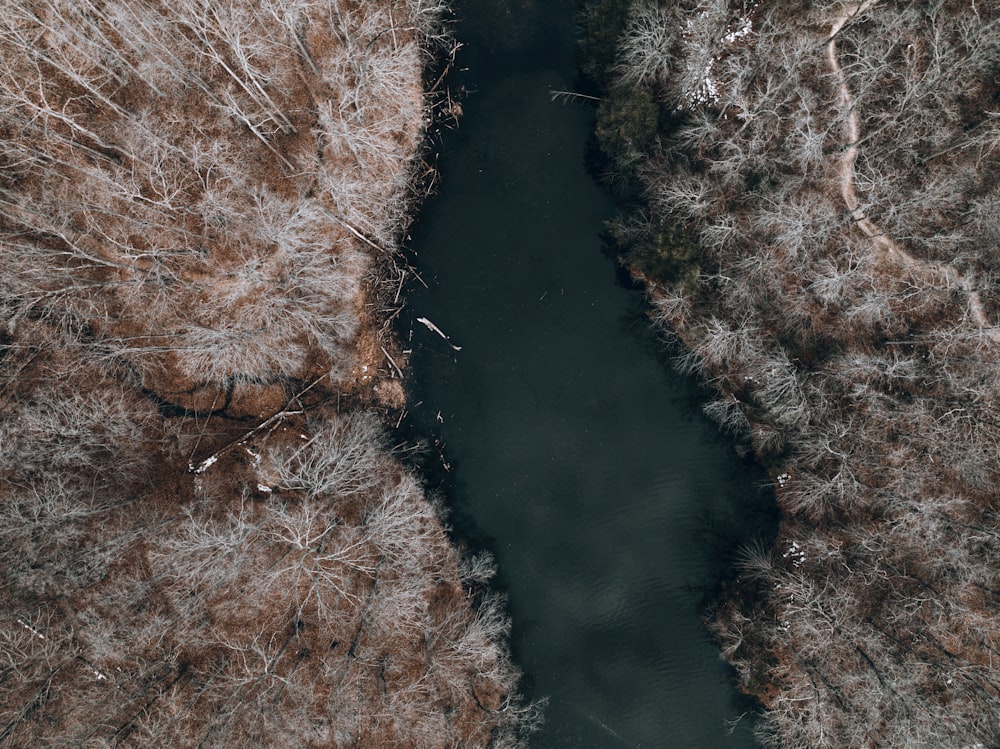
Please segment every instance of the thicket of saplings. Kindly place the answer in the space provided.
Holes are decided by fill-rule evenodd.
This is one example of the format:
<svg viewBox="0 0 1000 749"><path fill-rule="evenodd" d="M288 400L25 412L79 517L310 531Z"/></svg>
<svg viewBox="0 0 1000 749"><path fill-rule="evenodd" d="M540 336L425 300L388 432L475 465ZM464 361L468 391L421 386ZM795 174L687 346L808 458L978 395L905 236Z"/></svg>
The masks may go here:
<svg viewBox="0 0 1000 749"><path fill-rule="evenodd" d="M516 746L536 712L519 701L504 641L508 626L500 601L484 592L490 560L459 558L419 483L392 454L372 408L365 406L388 380L390 346L376 307L390 269L431 104L424 92L422 70L442 36L442 4L433 0L216 2L207 0L11 0L0 9L0 590L0 742L1 746L403 747Z"/></svg>
<svg viewBox="0 0 1000 749"><path fill-rule="evenodd" d="M637 0L623 16L601 14L622 2L602 0L590 4L582 22L598 50L609 35L619 41L598 112L598 132L616 170L641 186L645 206L613 225L611 234L649 285L655 318L684 346L679 365L716 386L719 396L705 408L725 428L741 436L770 470L783 519L776 548L747 549L740 575L711 616L711 625L746 690L763 703L760 739L773 747L994 747L1000 735L1000 290L1000 182L1000 5L994 2L839 2L807 3Z"/></svg>

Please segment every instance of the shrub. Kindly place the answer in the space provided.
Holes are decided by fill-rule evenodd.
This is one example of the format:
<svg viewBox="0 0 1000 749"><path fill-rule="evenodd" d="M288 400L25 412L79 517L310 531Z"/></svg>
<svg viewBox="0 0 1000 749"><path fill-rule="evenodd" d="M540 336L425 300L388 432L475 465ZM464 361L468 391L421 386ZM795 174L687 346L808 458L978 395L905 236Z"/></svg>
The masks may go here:
<svg viewBox="0 0 1000 749"><path fill-rule="evenodd" d="M629 169L638 161L657 136L659 120L659 108L648 90L639 86L618 88L602 101L597 110L596 135L601 148L608 157L613 160L619 169Z"/></svg>
<svg viewBox="0 0 1000 749"><path fill-rule="evenodd" d="M593 0L585 4L577 16L577 22L580 28L580 49L583 69L600 83L606 80L610 69L618 53L618 42L625 30L632 0Z"/></svg>
<svg viewBox="0 0 1000 749"><path fill-rule="evenodd" d="M683 229L664 222L656 224L643 236L638 240L629 254L628 259L636 268L649 277L668 284L685 281L690 281L697 276L699 254L697 248Z"/></svg>

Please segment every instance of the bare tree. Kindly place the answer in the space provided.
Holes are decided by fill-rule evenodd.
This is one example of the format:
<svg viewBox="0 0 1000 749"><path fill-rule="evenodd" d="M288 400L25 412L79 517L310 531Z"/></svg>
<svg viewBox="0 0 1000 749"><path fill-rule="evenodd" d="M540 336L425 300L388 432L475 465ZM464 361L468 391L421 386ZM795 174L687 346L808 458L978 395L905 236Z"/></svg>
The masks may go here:
<svg viewBox="0 0 1000 749"><path fill-rule="evenodd" d="M671 9L635 2L609 86L640 88L657 100L670 129L632 156L628 171L646 198L641 214L620 223L624 234L639 225L676 225L697 241L699 274L681 281L646 273L655 319L683 349L677 365L716 386L719 395L705 408L723 427L739 433L768 465L783 518L777 549L749 554L740 577L745 589L716 605L712 626L747 690L760 696L766 708L759 735L767 746L987 746L997 742L997 727L981 716L996 714L1000 691L991 664L997 651L996 540L997 361L996 219L997 118L987 103L995 97L1000 21L996 8L935 4L831 3L806 7L680 3Z"/></svg>

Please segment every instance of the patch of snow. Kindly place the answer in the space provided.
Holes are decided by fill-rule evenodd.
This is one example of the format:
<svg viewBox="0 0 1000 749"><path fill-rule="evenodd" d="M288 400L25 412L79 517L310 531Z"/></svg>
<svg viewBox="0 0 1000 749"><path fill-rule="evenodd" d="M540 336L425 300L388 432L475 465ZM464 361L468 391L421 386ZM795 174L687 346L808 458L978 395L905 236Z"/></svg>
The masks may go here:
<svg viewBox="0 0 1000 749"><path fill-rule="evenodd" d="M797 568L805 561L805 555L801 548L796 541L792 540L789 544L788 549L783 553L782 558L791 559L793 566Z"/></svg>
<svg viewBox="0 0 1000 749"><path fill-rule="evenodd" d="M729 31L723 36L723 43L728 45L733 43L750 35L752 31L752 20L749 18L741 18L734 27L731 27Z"/></svg>
<svg viewBox="0 0 1000 749"><path fill-rule="evenodd" d="M688 106L699 104L714 103L719 100L719 94L717 86L712 76L712 69L716 60L714 57L706 66L703 72L701 82L693 91L689 91L686 96Z"/></svg>
<svg viewBox="0 0 1000 749"><path fill-rule="evenodd" d="M720 40L723 49L707 63L697 86L685 94L685 102L676 109L681 110L703 104L717 103L720 98L718 85L713 75L713 68L715 63L720 57L724 49L750 36L753 31L753 24L750 16L759 3L753 3L747 10L747 14L729 26L727 31ZM688 18L682 33L684 37L691 38L693 34L694 18ZM710 11L704 10L701 15L705 15Z"/></svg>
<svg viewBox="0 0 1000 749"><path fill-rule="evenodd" d="M244 446L244 449L248 455L252 457L251 466L256 469L260 467L262 459L261 455L252 451L249 447Z"/></svg>
<svg viewBox="0 0 1000 749"><path fill-rule="evenodd" d="M201 474L215 463L218 459L218 453L207 458L200 463L197 468L189 465L189 470L193 470L194 474Z"/></svg>

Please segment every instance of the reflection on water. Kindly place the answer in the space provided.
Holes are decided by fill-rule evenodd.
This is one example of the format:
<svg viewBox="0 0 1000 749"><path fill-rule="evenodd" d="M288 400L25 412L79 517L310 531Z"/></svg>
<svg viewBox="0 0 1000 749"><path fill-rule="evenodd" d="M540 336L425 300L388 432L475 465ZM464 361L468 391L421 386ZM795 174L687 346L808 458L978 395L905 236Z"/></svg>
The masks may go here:
<svg viewBox="0 0 1000 749"><path fill-rule="evenodd" d="M431 289L416 288L409 301L412 317L426 316L463 348L458 352L422 325L413 325L414 367L413 417L418 430L439 435L454 469L452 499L458 531L496 553L501 571L497 585L510 594L514 655L524 671L530 697L550 696L546 726L533 743L536 747L753 747L746 721L728 735L726 722L741 714L724 668L699 621L697 609L705 586L715 580L707 531L710 523L732 524L737 505L751 495L751 478L698 412L691 385L666 370L644 325L637 325L638 295L615 285L613 264L599 252L598 232L614 206L583 170L583 151L593 118L587 109L551 103L548 91L573 87L572 2L469 2L457 31L466 47L458 62L469 69L460 83L469 89L462 125L444 142L442 193L429 204L414 238L418 264Z"/></svg>

